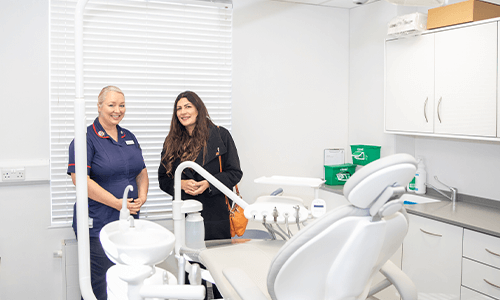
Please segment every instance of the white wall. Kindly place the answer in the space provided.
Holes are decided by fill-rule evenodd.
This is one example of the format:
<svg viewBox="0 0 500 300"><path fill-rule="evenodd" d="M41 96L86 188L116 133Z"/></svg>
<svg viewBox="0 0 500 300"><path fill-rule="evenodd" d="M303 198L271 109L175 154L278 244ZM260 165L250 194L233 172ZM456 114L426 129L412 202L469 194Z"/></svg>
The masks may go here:
<svg viewBox="0 0 500 300"><path fill-rule="evenodd" d="M382 146L381 151L382 156L394 153L395 136L383 134L384 96L384 42L387 32L387 23L397 15L396 7L384 1L380 1L350 9L350 37L349 100L349 144L365 144Z"/></svg>
<svg viewBox="0 0 500 300"><path fill-rule="evenodd" d="M441 181L457 188L460 193L492 199L500 201L500 192L495 188L500 176L500 143L466 140L403 136L383 133L384 65L384 40L386 36L387 24L393 17L417 11L426 12L426 8L399 7L383 1L379 1L358 7L350 10L350 52L349 97L349 143L375 144L382 146L382 156L394 153L404 152L424 157L428 174L428 182L440 188L445 189L432 178L437 175ZM452 3L460 1L449 1Z"/></svg>
<svg viewBox="0 0 500 300"><path fill-rule="evenodd" d="M233 134L239 153L244 176L239 187L246 201L253 202L257 196L271 192L277 187L253 183L254 179L263 176L279 175L313 177L323 177L323 152L324 148L347 147L348 57L348 25L348 10L290 3L260 0L234 0L233 52ZM313 191L309 188L300 190L284 187L286 192L299 192L312 199Z"/></svg>
<svg viewBox="0 0 500 300"><path fill-rule="evenodd" d="M0 15L0 39L2 43L0 50L0 122L2 129L0 133L0 166L13 160L21 161L49 160L48 102L49 61L48 52L48 1L26 0L21 1L5 0L1 2ZM61 249L61 240L75 237L70 229L50 229L50 196L48 184L20 186L0 186L0 205L2 209L0 220L0 299L61 299L62 291L61 260L53 257L53 252Z"/></svg>

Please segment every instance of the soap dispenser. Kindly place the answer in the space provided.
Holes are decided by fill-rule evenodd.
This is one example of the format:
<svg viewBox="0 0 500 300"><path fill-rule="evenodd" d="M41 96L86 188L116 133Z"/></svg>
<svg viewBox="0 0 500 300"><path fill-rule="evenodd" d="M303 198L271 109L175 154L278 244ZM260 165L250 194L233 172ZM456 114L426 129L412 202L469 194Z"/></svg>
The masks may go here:
<svg viewBox="0 0 500 300"><path fill-rule="evenodd" d="M423 158L419 158L418 161L418 165L415 176L415 193L418 194L425 194L426 192L426 176L427 176L424 163Z"/></svg>

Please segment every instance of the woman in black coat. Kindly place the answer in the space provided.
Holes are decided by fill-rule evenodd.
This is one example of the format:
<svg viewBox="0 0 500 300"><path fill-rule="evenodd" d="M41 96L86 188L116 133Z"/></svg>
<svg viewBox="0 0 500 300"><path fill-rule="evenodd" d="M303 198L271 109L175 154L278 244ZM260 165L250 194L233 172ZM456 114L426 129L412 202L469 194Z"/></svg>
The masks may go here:
<svg viewBox="0 0 500 300"><path fill-rule="evenodd" d="M170 195L174 196L174 178L175 170L182 161L195 161L231 190L243 178L236 146L228 130L222 127L214 125L202 100L193 92L187 91L178 95L175 102L170 131L165 140L161 156L161 161L158 171L158 178L161 189ZM205 240L222 239L231 239L229 217L229 213L224 194L212 185L192 169L187 168L183 172L181 182L181 196L183 200L192 199L200 201L203 205L202 215L205 227ZM219 155L221 157L222 173L220 170Z"/></svg>

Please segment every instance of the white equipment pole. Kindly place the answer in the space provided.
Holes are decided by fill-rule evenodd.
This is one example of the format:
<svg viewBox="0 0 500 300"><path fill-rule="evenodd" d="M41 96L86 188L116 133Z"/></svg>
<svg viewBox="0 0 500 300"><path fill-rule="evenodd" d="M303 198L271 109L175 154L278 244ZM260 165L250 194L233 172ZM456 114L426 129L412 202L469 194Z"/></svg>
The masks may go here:
<svg viewBox="0 0 500 300"><path fill-rule="evenodd" d="M77 208L78 255L79 267L79 281L82 297L86 300L97 300L92 290L90 272L90 258L88 208L87 175L87 153L85 109L85 100L83 94L83 13L88 0L79 0L76 7L75 14L75 25L74 29L75 35L75 101L74 105L75 135L74 145L75 151L75 172L76 176Z"/></svg>

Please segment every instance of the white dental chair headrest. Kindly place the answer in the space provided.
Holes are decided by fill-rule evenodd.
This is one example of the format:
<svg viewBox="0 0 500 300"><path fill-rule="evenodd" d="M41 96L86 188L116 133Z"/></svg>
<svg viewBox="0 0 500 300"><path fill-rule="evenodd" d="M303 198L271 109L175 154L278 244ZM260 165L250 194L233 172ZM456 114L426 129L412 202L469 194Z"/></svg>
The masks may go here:
<svg viewBox="0 0 500 300"><path fill-rule="evenodd" d="M375 161L363 167L352 175L345 184L343 191L344 195L349 202L355 206L361 208L368 208L387 187L394 186L406 186L412 179L415 175L417 167L417 162L414 157L408 154L394 154Z"/></svg>

